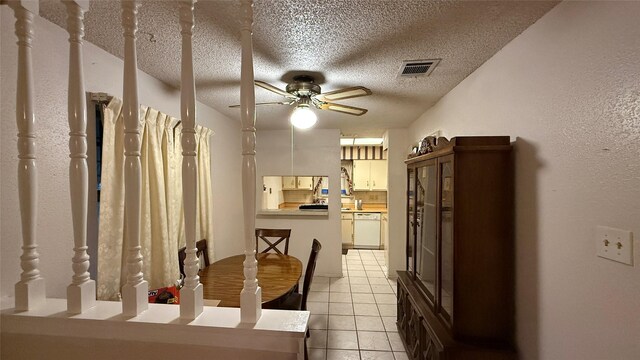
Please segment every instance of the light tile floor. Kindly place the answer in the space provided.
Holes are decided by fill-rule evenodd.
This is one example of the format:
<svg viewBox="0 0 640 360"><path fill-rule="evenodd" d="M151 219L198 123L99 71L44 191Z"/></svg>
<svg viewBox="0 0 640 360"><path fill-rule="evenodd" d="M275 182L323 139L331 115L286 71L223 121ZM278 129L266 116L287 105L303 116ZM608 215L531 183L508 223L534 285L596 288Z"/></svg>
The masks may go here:
<svg viewBox="0 0 640 360"><path fill-rule="evenodd" d="M396 282L385 277L386 270L383 251L373 250L349 250L347 255L342 255L343 278L314 277L307 303L307 308L311 313L309 325L310 337L307 343L310 360L404 360L408 358L396 327Z"/></svg>

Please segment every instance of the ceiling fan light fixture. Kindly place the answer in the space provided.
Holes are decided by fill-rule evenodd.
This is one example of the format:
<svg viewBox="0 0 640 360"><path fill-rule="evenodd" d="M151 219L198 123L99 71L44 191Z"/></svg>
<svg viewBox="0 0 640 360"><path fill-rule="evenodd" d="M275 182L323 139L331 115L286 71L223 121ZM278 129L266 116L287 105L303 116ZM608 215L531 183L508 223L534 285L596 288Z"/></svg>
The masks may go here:
<svg viewBox="0 0 640 360"><path fill-rule="evenodd" d="M310 128L315 125L317 121L317 117L315 113L310 109L309 105L305 104L299 104L293 111L290 117L290 123L295 127L299 129L306 129Z"/></svg>
<svg viewBox="0 0 640 360"><path fill-rule="evenodd" d="M381 145L383 142L383 138L355 138L354 141L354 145Z"/></svg>

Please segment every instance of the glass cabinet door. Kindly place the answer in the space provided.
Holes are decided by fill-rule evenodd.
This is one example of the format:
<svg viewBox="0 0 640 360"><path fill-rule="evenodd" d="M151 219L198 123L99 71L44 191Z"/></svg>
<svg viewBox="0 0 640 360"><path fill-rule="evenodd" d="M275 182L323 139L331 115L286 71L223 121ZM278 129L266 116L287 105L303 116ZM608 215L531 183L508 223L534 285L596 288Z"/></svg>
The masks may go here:
<svg viewBox="0 0 640 360"><path fill-rule="evenodd" d="M417 173L416 190L416 247L415 251L416 263L416 275L433 304L436 294L437 256L437 215L436 211L437 205L437 169L435 161L415 169Z"/></svg>
<svg viewBox="0 0 640 360"><path fill-rule="evenodd" d="M440 235L441 257L441 282L439 298L441 312L445 318L451 321L453 317L453 263L454 259L453 254L453 218L454 214L453 201L454 188L453 167L453 157L448 157L440 161L440 176L441 180L440 193Z"/></svg>
<svg viewBox="0 0 640 360"><path fill-rule="evenodd" d="M414 256L415 234L415 173L414 169L408 169L407 177L408 181L407 187L408 191L407 198L407 244L406 248L407 256L407 271L411 274L413 273L414 265Z"/></svg>

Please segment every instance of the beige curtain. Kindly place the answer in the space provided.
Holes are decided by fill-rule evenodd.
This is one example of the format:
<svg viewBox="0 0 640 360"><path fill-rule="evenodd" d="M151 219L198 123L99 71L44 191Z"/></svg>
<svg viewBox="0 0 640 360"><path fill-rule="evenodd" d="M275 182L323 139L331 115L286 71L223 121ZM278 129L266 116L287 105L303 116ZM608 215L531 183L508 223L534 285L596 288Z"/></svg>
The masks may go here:
<svg viewBox="0 0 640 360"><path fill-rule="evenodd" d="M213 260L213 221L212 217L213 211L212 205L213 205L211 189L212 189L211 179L210 148L209 141L213 131L204 127L197 126L196 133L198 140L198 150L197 154L198 164L198 217L199 215L198 223L199 235L197 239L208 239L209 258Z"/></svg>
<svg viewBox="0 0 640 360"><path fill-rule="evenodd" d="M142 105L140 114L141 138L141 210L140 237L143 259L143 274L151 289L173 285L179 277L177 254L178 248L184 244L184 229L182 211L182 161L180 135L181 126L175 127L179 120ZM105 109L104 115L102 184L100 210L98 261L98 298L102 300L117 300L121 289L126 281L126 253L127 241L125 237L124 212L124 128L121 113L122 101L114 98ZM198 148L199 179L198 193L204 195L198 197L198 237L207 238L212 258L211 191L209 141L211 130L199 127L197 132Z"/></svg>
<svg viewBox="0 0 640 360"><path fill-rule="evenodd" d="M213 224L212 215L213 211L211 175L210 148L210 136L215 133L210 129L197 125L196 130L197 159L198 167L198 186L197 199L196 222L196 241L202 239L207 239L210 260L214 258L213 233ZM176 178L176 189L182 189L182 179L181 175L182 161L181 137L182 125L177 126L175 136L175 155L180 160L176 162L178 175ZM184 221L179 224L178 241L179 247L185 246L186 241L184 231ZM179 198L180 208L176 213L183 220L182 193L179 193Z"/></svg>
<svg viewBox="0 0 640 360"><path fill-rule="evenodd" d="M121 113L122 104L119 100L114 98L103 111L102 178L101 184L98 247L97 297L101 300L117 300L120 292L121 263L123 258L124 226L124 164L123 139L124 128Z"/></svg>

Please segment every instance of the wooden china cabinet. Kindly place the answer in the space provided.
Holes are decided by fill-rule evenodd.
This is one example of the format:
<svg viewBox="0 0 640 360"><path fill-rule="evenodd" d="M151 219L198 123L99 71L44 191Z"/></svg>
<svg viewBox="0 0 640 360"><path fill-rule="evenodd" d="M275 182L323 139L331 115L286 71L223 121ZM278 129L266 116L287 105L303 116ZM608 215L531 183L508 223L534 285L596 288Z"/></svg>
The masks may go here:
<svg viewBox="0 0 640 360"><path fill-rule="evenodd" d="M450 140L439 138L432 152L407 160L407 256L406 271L398 271L398 328L410 358L415 360L438 359L516 359L517 355L513 348L514 326L514 196L512 150L509 136L496 137L457 137Z"/></svg>

